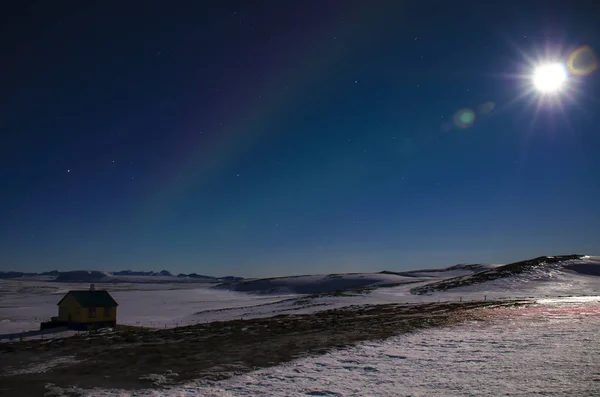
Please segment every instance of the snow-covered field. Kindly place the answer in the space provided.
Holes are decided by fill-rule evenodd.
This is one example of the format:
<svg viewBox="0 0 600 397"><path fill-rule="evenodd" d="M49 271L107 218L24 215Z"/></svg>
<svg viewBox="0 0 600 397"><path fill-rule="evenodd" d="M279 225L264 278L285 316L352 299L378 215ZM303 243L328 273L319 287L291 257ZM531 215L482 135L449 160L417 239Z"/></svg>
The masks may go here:
<svg viewBox="0 0 600 397"><path fill-rule="evenodd" d="M382 341L370 341L322 355L303 358L218 381L194 381L169 387L168 380L178 374L160 373L143 375L156 381L157 388L129 391L113 389L69 390L49 385L47 390L55 395L72 392L97 397L252 396L258 395L281 396L518 396L541 395L574 396L600 396L600 291L600 257L586 257L581 259L535 264L524 271L480 282L481 272L495 271L501 267L487 266L472 267L464 266L416 272L300 276L247 281L217 288L213 283L104 284L119 303L118 323L160 328L207 322L268 317L280 314L307 314L332 308L391 303L412 303L527 298L538 303L514 308L481 309L486 319L399 335ZM44 281L0 280L0 334L21 331L38 327L39 322L56 314L56 304L66 291L88 286ZM25 368L24 374L51 371L53 365L63 365L62 361L54 359ZM444 288L434 288L422 295L412 295L411 289L441 281Z"/></svg>
<svg viewBox="0 0 600 397"><path fill-rule="evenodd" d="M568 267L572 265L584 266L588 269L600 269L600 257L589 257L581 260L574 260L548 265L530 272L510 277L433 293L428 295L414 295L409 292L414 287L441 280L467 275L477 271L493 268L493 266L481 266L474 269L464 266L456 266L446 269L385 274L378 273L368 274L318 275L257 280L241 283L228 289L215 287L214 283L131 283L99 284L97 288L107 288L119 303L118 322L122 324L161 328L209 322L267 317L279 314L305 314L327 309L356 305L390 303L525 298L539 298L574 295L597 295L600 290L600 277L576 272ZM87 288L87 283L63 283L44 281L0 280L0 335L39 329L39 323L57 315L57 303L68 290ZM376 288L368 291L337 294L331 292L350 288L377 287L383 285L392 285L384 288ZM323 293L315 296L308 293Z"/></svg>
<svg viewBox="0 0 600 397"><path fill-rule="evenodd" d="M356 294L352 297L322 297L298 304L304 294L296 291L331 292L341 289L418 281L420 279L384 274L355 274L335 276L323 275L271 279L250 284L249 292L223 288L215 288L215 283L132 283L98 284L97 288L106 288L119 304L117 321L121 324L161 328L193 324L200 322L225 321L234 319L265 317L285 313L308 313L323 309L375 302L370 296ZM39 323L57 315L57 303L70 289L85 289L89 285L84 283L64 283L22 279L0 280L0 335L39 329ZM396 295L410 295L407 286L396 290ZM385 301L399 297L383 297ZM459 274L451 271L449 275Z"/></svg>
<svg viewBox="0 0 600 397"><path fill-rule="evenodd" d="M123 284L106 286L119 304L117 321L121 324L160 328L171 327L216 321L224 321L242 318L246 319L272 316L279 314L305 314L327 309L356 305L403 302L419 302L445 300L474 299L483 300L485 294L478 292L469 294L440 296L417 296L410 294L410 288L418 284L409 284L373 290L368 293L346 293L338 296L326 295L307 298L306 294L283 293L267 294L238 292L217 288L210 284L195 284L193 289L188 289L179 284L135 284L130 286ZM28 281L12 281L0 280L0 341L2 334L21 332L39 328L39 323L57 315L57 303L69 289L81 289L85 284L66 285L62 284L37 282L32 287ZM316 275L309 280L314 281Z"/></svg>
<svg viewBox="0 0 600 397"><path fill-rule="evenodd" d="M543 300L536 306L495 311L490 309L490 321L472 322L446 328L436 328L379 341L370 342L316 357L307 358L218 382L186 385L158 390L137 391L134 396L143 397L207 396L220 397L268 395L273 396L429 396L451 397L456 396L591 396L600 395L600 297L585 298L567 298ZM132 393L116 390L93 390L84 395L91 397L129 397Z"/></svg>
<svg viewBox="0 0 600 397"><path fill-rule="evenodd" d="M119 303L118 320L120 324L134 325L161 328L224 319L238 318L245 312L235 308L257 306L282 301L290 296L254 295L212 288L212 284L192 284L194 288L189 288L189 284L113 284L105 286ZM39 329L39 323L57 315L57 303L68 290L86 288L88 284L67 284L51 282L0 280L0 335L16 332ZM220 309L231 309L235 314L223 315Z"/></svg>

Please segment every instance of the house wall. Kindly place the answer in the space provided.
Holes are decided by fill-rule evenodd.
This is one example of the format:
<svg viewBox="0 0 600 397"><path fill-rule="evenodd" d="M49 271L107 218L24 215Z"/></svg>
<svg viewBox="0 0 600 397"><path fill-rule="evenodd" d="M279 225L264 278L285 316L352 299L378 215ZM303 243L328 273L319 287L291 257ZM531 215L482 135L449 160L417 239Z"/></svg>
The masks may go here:
<svg viewBox="0 0 600 397"><path fill-rule="evenodd" d="M89 308L85 308L81 307L76 299L71 295L67 295L62 301L59 306L59 310L58 321L69 321L69 314L71 314L71 322L78 323L94 323L98 322L109 323L116 323L117 313L117 307L112 307L111 312L109 316L105 316L104 307L96 307L96 317L89 317Z"/></svg>
<svg viewBox="0 0 600 397"><path fill-rule="evenodd" d="M104 316L104 307L96 307L96 317L89 317L89 308L82 308L81 311L82 316L80 322L84 322L88 323L95 322L116 322L116 317L117 307L112 307L111 316Z"/></svg>
<svg viewBox="0 0 600 397"><path fill-rule="evenodd" d="M71 314L71 322L79 322L83 321L82 313L83 309L80 306L76 299L72 295L67 295L62 301L59 306L59 314L58 316L60 321L69 321L69 314Z"/></svg>

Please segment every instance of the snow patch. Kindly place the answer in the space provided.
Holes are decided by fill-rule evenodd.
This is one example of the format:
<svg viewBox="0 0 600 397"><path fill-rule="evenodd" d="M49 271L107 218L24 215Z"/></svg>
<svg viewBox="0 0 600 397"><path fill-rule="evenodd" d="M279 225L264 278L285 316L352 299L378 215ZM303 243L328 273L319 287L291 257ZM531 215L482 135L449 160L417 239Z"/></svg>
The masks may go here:
<svg viewBox="0 0 600 397"><path fill-rule="evenodd" d="M174 372L169 370L164 374L150 374L142 376L138 379L146 380L150 380L155 386L159 386L164 385L171 383L172 379L178 376L178 374Z"/></svg>
<svg viewBox="0 0 600 397"><path fill-rule="evenodd" d="M418 396L439 397L476 395L483 397L536 395L569 396L590 396L600 393L600 369L597 364L600 348L600 301L576 302L559 301L523 308L507 309L498 316L490 309L491 321L474 321L447 328L434 328L415 333L406 334L383 341L374 341L315 357L311 357L217 382L192 382L179 386L167 386L161 389L135 391L137 397L246 396L266 395L275 397L292 396ZM107 397L124 396L123 391L97 389L85 392L84 396Z"/></svg>
<svg viewBox="0 0 600 397"><path fill-rule="evenodd" d="M4 375L19 375L23 374L44 373L56 367L67 364L71 365L76 362L75 356L64 356L51 359L42 363L33 364L25 368L17 370L8 370Z"/></svg>

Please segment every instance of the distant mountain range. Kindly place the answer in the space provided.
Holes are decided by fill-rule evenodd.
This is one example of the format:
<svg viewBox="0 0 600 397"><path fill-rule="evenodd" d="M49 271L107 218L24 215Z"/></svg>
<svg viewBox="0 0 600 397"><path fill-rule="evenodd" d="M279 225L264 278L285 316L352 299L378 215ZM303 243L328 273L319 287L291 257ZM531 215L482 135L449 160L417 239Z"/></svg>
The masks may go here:
<svg viewBox="0 0 600 397"><path fill-rule="evenodd" d="M563 274L583 276L600 276L600 258L580 255L565 255L561 256L545 256L503 265L471 264L461 264L439 269L424 269L398 272L385 270L378 273L360 273L328 274L246 279L232 276L222 277L213 277L195 273L174 275L167 270L157 271L138 271L126 270L111 272L91 270L59 271L32 273L13 271L0 271L0 279L18 279L62 282L109 283L214 283L216 287L242 292L275 293L297 293L304 294L329 293L346 290L366 291L375 288L405 285L411 285L410 291L411 295L428 295L442 291L485 288L481 285L517 283L519 280L524 283L542 280L558 280Z"/></svg>
<svg viewBox="0 0 600 397"><path fill-rule="evenodd" d="M127 270L123 270L121 271L111 272L109 273L115 276L173 276L169 271L165 270L159 271L161 272L147 271L137 271Z"/></svg>
<svg viewBox="0 0 600 397"><path fill-rule="evenodd" d="M230 276L222 277L216 277L201 275L195 273L174 275L167 270L163 270L158 272L152 271L140 271L126 270L111 272L107 272L92 270L85 270L63 271L53 270L53 271L37 273L31 272L7 271L0 271L0 279L16 279L23 278L62 282L106 282L110 283L121 282L223 282L237 282L244 279L241 277Z"/></svg>

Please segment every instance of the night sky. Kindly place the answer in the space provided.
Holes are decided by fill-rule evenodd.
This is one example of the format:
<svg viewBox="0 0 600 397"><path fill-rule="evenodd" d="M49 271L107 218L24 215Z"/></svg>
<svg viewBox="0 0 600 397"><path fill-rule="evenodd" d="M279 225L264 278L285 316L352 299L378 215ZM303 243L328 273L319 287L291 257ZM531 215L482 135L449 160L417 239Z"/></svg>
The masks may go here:
<svg viewBox="0 0 600 397"><path fill-rule="evenodd" d="M548 96L532 90L532 71L537 62L565 61L573 51L587 44L587 64L592 50L600 50L599 6L591 2L543 1L221 1L151 1L17 2L0 13L0 269L30 271L81 269L112 270L165 270L215 275L264 276L332 272L395 270L479 262L502 263L542 255L600 253L600 72L572 73L563 91Z"/></svg>

